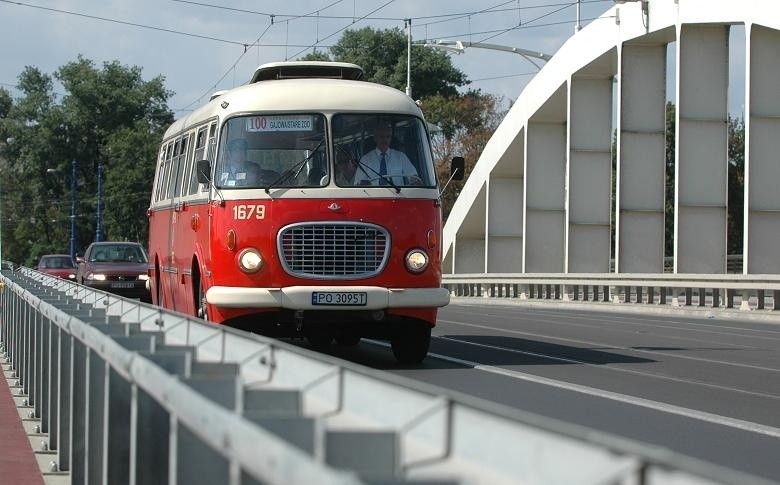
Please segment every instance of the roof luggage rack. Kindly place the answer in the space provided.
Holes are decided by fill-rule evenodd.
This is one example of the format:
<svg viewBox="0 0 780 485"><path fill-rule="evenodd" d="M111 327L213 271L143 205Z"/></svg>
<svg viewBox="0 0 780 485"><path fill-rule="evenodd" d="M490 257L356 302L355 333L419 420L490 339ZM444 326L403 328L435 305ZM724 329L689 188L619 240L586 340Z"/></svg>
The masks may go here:
<svg viewBox="0 0 780 485"><path fill-rule="evenodd" d="M363 69L359 66L354 64L341 62L307 61L294 61L290 62L277 62L264 64L258 67L250 80L250 84L262 81L288 79L311 78L344 79L349 80L360 80L363 76Z"/></svg>

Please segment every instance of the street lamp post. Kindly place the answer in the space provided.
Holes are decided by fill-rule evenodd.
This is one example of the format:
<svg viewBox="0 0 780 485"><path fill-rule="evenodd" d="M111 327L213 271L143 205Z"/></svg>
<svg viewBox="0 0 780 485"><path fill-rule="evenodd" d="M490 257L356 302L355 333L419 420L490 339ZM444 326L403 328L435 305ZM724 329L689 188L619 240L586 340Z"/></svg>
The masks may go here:
<svg viewBox="0 0 780 485"><path fill-rule="evenodd" d="M71 212L70 216L71 222L70 247L70 254L71 260L75 261L75 245L76 207L77 163L76 159L72 159L71 184Z"/></svg>
<svg viewBox="0 0 780 485"><path fill-rule="evenodd" d="M487 43L471 42L441 39L428 42L422 45L433 48L450 51L460 54L464 52L466 48L478 48L508 52L520 55L539 69L542 67L531 59L533 58L545 61L549 61L553 56L540 52L521 48Z"/></svg>
<svg viewBox="0 0 780 485"><path fill-rule="evenodd" d="M104 165L100 161L98 165L97 180L97 199L96 228L95 241L99 242L103 240L102 215L102 177L104 169Z"/></svg>

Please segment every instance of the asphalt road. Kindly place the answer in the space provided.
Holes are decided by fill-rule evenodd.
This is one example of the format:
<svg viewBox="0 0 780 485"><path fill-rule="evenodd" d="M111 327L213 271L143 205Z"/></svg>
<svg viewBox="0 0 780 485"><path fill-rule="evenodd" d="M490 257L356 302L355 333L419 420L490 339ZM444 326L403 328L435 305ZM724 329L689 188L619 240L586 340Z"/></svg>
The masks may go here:
<svg viewBox="0 0 780 485"><path fill-rule="evenodd" d="M428 359L418 367L398 367L387 347L366 341L353 348L332 348L333 355L411 378L466 393L516 408L619 435L780 482L780 323L641 314L568 310L552 307L501 305L471 305L454 303L440 311Z"/></svg>

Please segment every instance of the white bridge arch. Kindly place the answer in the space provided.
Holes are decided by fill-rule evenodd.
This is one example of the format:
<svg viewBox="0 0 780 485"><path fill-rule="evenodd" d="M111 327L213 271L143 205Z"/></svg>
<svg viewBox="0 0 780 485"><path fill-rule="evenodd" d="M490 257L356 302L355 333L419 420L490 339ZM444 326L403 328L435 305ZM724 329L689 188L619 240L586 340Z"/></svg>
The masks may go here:
<svg viewBox="0 0 780 485"><path fill-rule="evenodd" d="M617 5L570 38L522 92L484 150L454 206L444 228L444 274L507 273L610 273L611 227L615 224L615 273L663 273L664 263L665 123L668 44L676 44L676 168L675 172L674 273L725 274L727 244L729 29L734 25L745 25L745 87L744 274L780 274L780 68L780 10L776 0L651 0ZM612 133L617 135L616 203L612 208Z"/></svg>

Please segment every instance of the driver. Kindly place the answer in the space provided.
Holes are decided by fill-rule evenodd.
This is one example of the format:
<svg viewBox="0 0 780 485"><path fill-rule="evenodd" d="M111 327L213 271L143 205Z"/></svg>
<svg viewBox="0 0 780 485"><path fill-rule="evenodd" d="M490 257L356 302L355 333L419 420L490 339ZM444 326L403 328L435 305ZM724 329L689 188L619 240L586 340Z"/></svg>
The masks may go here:
<svg viewBox="0 0 780 485"><path fill-rule="evenodd" d="M392 125L385 123L381 123L375 129L373 135L376 147L362 156L358 168L355 173L354 180L354 185L390 185L389 181L396 185L405 185L405 181L415 181L419 180L417 171L406 155L401 151L390 148L392 137Z"/></svg>

